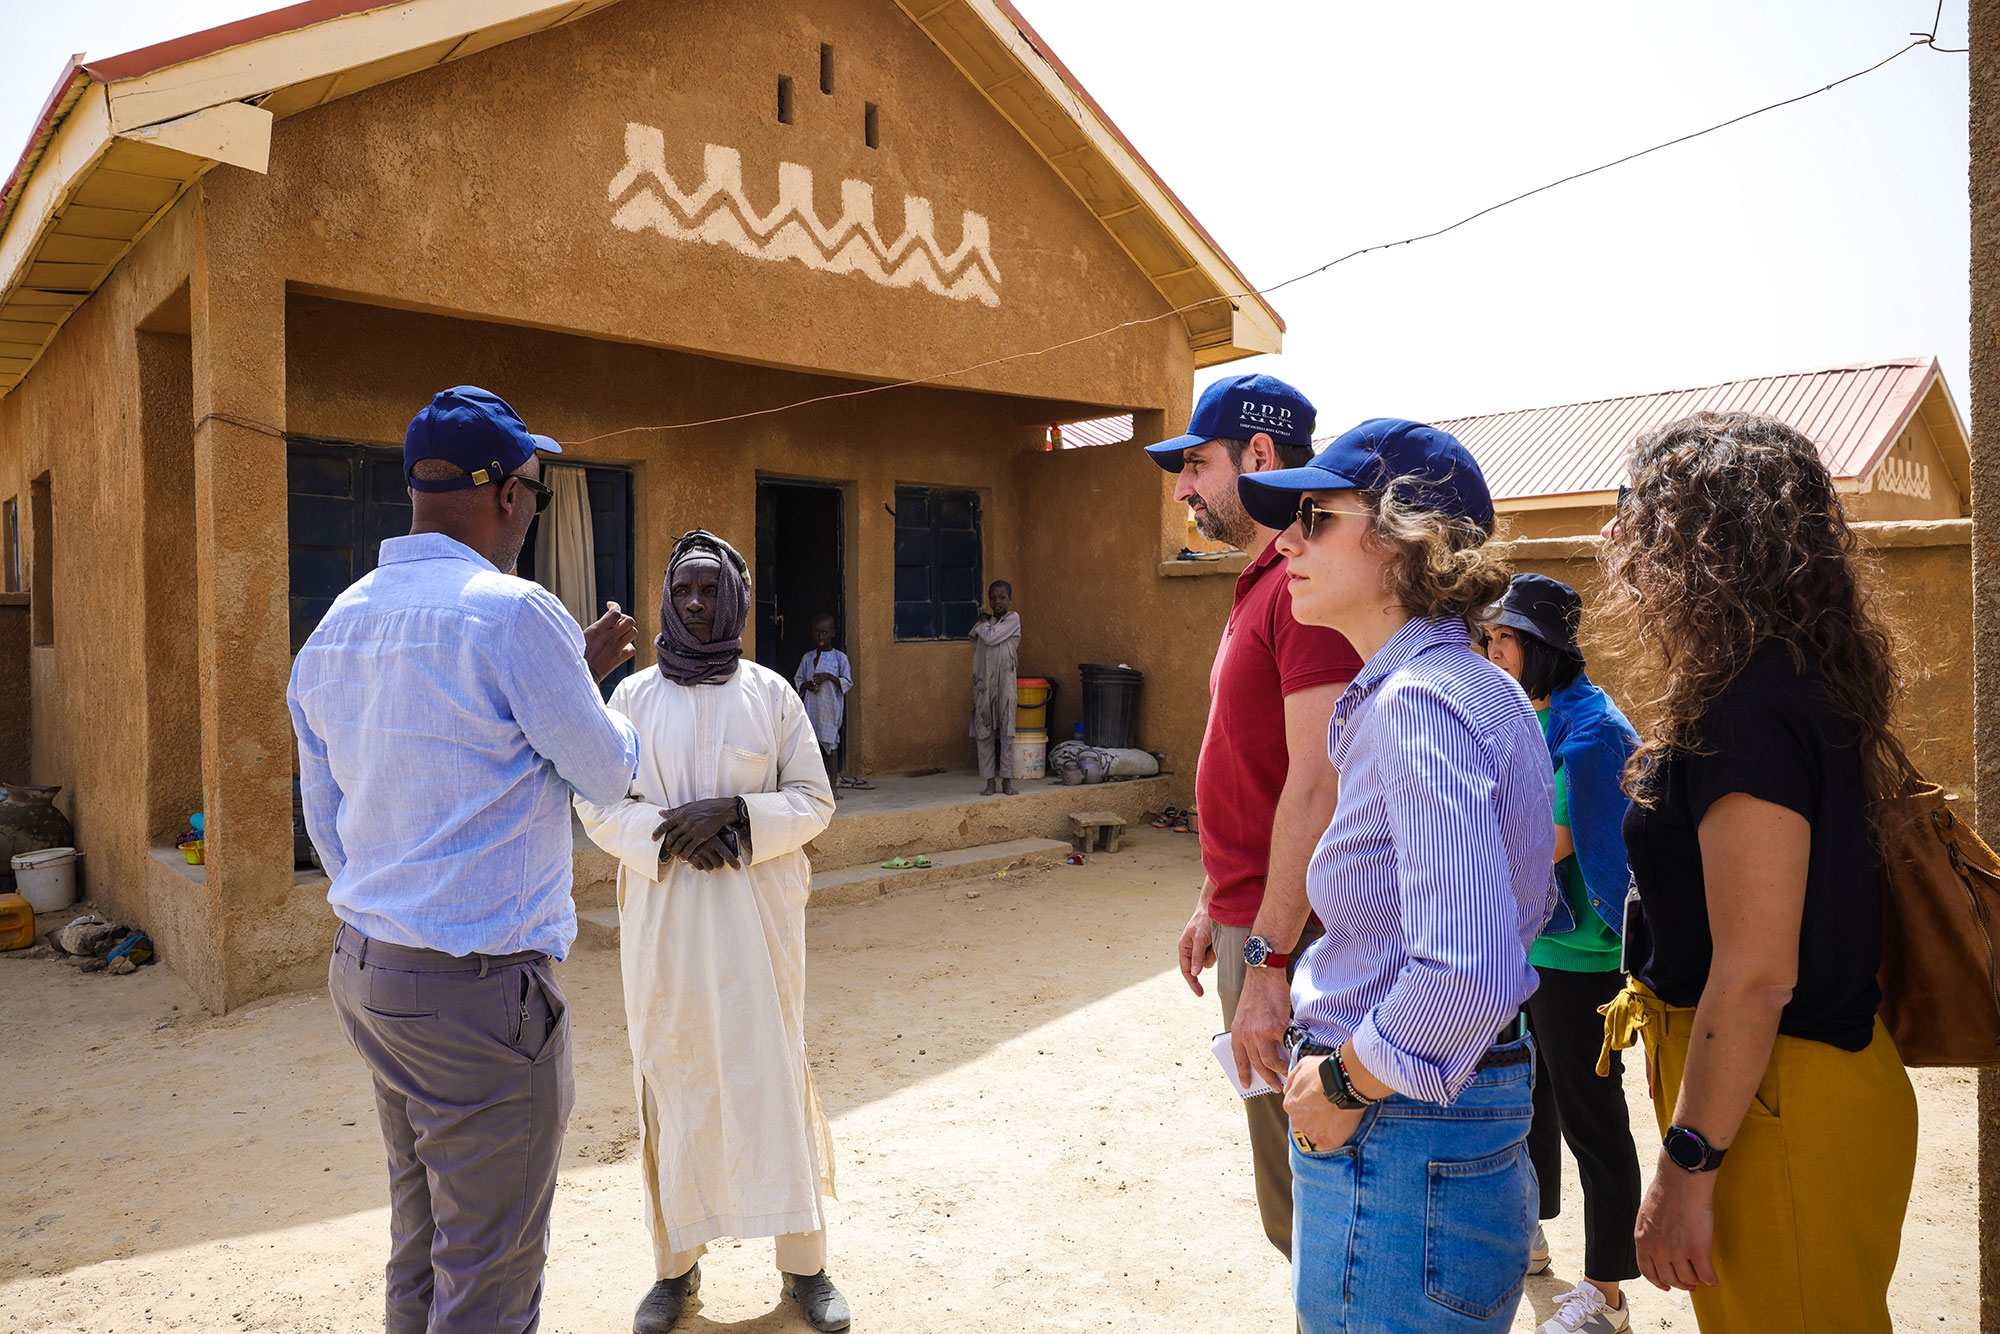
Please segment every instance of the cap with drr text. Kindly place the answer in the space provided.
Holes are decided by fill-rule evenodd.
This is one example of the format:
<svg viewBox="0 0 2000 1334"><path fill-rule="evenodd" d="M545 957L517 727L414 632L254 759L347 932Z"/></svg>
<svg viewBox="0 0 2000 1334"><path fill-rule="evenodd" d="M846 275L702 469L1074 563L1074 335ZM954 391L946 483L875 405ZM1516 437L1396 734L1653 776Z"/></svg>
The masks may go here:
<svg viewBox="0 0 2000 1334"><path fill-rule="evenodd" d="M1283 381L1267 375L1245 374L1214 381L1201 393L1185 434L1144 448L1161 468L1175 474L1183 468L1185 450L1215 439L1248 440L1258 434L1266 434L1278 445L1310 446L1316 419L1314 406L1300 391Z"/></svg>
<svg viewBox="0 0 2000 1334"><path fill-rule="evenodd" d="M421 492L442 492L463 489L499 480L525 464L537 452L561 454L561 446L551 438L530 432L518 414L500 397L476 386L462 385L438 393L408 424L403 447L403 469L408 487ZM435 479L419 479L412 474L415 464L426 459L436 459L458 466L466 475Z"/></svg>
<svg viewBox="0 0 2000 1334"><path fill-rule="evenodd" d="M1387 490L1393 485L1404 502L1471 522L1490 535L1495 512L1484 476L1469 450L1447 431L1406 419L1378 418L1365 421L1333 440L1304 467L1242 475L1238 480L1238 494L1249 516L1261 526L1283 530L1294 521L1303 493L1346 489Z"/></svg>

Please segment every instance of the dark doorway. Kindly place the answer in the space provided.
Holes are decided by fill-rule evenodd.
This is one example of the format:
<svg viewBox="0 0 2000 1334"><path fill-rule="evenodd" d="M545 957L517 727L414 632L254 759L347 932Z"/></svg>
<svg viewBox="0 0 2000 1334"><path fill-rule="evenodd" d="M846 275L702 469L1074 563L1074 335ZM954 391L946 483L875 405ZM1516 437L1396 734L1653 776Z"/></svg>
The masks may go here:
<svg viewBox="0 0 2000 1334"><path fill-rule="evenodd" d="M812 644L811 621L821 611L831 612L835 619L834 646L845 651L843 496L835 484L760 479L757 488L755 585L757 662L790 679Z"/></svg>

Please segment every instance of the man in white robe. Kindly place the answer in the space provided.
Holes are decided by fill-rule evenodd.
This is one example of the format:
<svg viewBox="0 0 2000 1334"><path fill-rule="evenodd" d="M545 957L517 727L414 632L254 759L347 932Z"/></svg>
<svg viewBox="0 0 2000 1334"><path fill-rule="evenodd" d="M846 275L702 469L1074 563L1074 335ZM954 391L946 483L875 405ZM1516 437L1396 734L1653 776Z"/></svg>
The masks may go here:
<svg viewBox="0 0 2000 1334"><path fill-rule="evenodd" d="M784 1289L816 1330L847 1329L849 1306L825 1275L826 1243L821 1198L834 1196L830 1136L805 1058L805 909L811 873L803 845L828 826L835 806L813 726L790 682L739 654L750 594L740 556L719 539L698 530L681 539L668 570L656 664L620 683L609 704L638 731L641 758L630 797L609 807L579 799L575 806L592 841L617 858L622 971L642 1135L642 1165L657 1277L635 1317L636 1334L665 1334L700 1287L699 1261L714 1238L774 1236Z"/></svg>

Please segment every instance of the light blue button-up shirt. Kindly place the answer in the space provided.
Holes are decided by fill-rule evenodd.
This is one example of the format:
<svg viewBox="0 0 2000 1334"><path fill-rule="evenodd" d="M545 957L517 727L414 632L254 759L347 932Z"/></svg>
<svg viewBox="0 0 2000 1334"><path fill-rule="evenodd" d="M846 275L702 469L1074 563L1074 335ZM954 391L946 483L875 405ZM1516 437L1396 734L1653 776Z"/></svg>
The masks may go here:
<svg viewBox="0 0 2000 1334"><path fill-rule="evenodd" d="M1477 1062L1539 982L1526 956L1555 902L1552 767L1535 712L1516 682L1471 649L1462 621L1416 619L1405 624L1364 667L1336 705L1330 727L1330 756L1340 778L1339 807L1308 865L1307 894L1326 931L1304 954L1293 980L1294 1014L1313 1041L1333 1047L1351 1039L1362 1064L1391 1089L1422 1102L1450 1103L1475 1073Z"/></svg>
<svg viewBox="0 0 2000 1334"><path fill-rule="evenodd" d="M571 790L603 805L623 799L636 770L639 744L631 725L606 710L584 662L582 632L558 599L535 583L502 574L473 550L442 534L426 533L385 540L377 567L338 597L295 660L287 697L298 742L306 826L331 881L328 900L339 919L375 940L462 955L538 950L564 958L577 934L572 882Z"/></svg>

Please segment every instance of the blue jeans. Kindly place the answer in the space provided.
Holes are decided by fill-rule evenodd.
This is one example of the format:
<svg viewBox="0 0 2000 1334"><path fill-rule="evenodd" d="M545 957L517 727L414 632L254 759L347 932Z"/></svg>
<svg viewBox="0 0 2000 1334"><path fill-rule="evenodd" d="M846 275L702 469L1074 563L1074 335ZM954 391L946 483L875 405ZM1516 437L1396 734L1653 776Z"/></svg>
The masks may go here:
<svg viewBox="0 0 2000 1334"><path fill-rule="evenodd" d="M1520 1298L1537 1211L1535 1177L1524 1142L1532 1119L1533 1063L1481 1070L1449 1108L1396 1095L1368 1109L1348 1143L1330 1152L1306 1153L1292 1144L1294 1184L1293 1280L1298 1321L1304 1334L1465 1334L1508 1330Z"/></svg>

